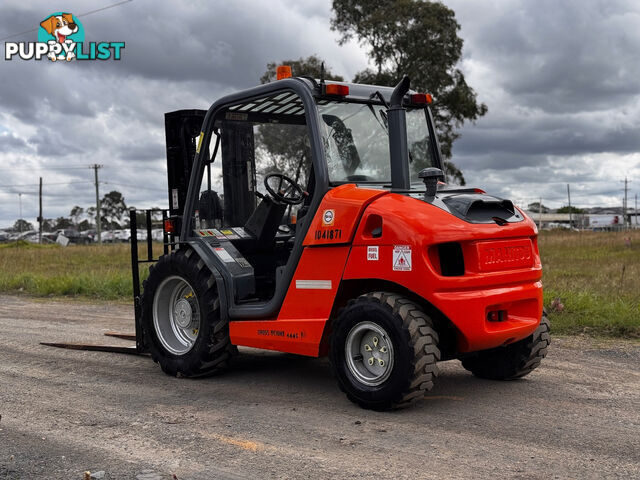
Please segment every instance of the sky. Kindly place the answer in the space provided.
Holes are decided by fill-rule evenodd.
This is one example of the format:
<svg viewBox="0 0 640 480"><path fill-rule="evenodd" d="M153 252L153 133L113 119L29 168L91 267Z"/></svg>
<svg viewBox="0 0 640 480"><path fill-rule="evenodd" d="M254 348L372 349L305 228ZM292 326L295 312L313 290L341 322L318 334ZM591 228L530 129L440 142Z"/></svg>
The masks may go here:
<svg viewBox="0 0 640 480"><path fill-rule="evenodd" d="M67 216L75 204L86 208L95 204L92 164L100 164L100 195L114 189L122 192L128 205L143 208L167 205L163 113L184 108L206 108L223 95L256 85L269 62L320 55L334 72L349 79L369 65L365 47L354 41L339 46L337 33L330 30L331 5L329 0L211 1L165 1L135 0L90 14L119 0L67 0L57 8L76 14L84 26L87 41L125 41L121 61L49 62L0 59L0 228L9 226L20 216L34 223L38 213L38 178L43 177L44 217ZM640 189L640 72L640 4L631 0L566 0L562 2L547 0L444 0L455 11L464 45L459 67L489 112L475 123L467 123L460 129L461 137L454 145L452 160L462 169L468 183L524 206L541 198L544 205L556 208L566 204L567 183L571 185L572 204L584 207L622 205L625 176L629 179L629 206ZM52 1L4 1L1 8L0 37L4 41L36 41L38 24L52 12Z"/></svg>

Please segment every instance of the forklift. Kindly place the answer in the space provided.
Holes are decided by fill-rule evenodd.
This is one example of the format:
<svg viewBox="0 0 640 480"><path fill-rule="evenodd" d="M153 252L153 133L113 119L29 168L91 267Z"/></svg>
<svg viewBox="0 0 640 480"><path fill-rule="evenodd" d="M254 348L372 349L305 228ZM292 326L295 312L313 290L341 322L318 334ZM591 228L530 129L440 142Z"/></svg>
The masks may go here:
<svg viewBox="0 0 640 480"><path fill-rule="evenodd" d="M148 352L166 374L183 377L207 376L228 370L240 346L328 358L340 388L350 400L367 409L386 410L404 406L424 396L435 384L439 361L458 359L464 368L481 378L507 380L523 377L535 369L548 352L550 325L544 311L536 224L510 201L486 194L482 189L445 185L442 159L431 109L432 95L412 91L406 75L394 88L292 76L289 66L278 67L278 80L223 97L205 110L183 110L165 114L170 211L164 213L165 255L153 261L149 237L149 260L138 260L135 211L131 217L137 352ZM138 263L153 262L140 292Z"/></svg>

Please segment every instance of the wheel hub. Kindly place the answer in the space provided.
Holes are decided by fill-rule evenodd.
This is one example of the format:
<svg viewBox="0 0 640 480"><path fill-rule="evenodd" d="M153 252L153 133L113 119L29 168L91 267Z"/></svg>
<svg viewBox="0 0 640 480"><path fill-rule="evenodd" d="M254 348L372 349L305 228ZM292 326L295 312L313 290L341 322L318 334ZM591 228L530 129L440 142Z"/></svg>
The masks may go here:
<svg viewBox="0 0 640 480"><path fill-rule="evenodd" d="M192 320L192 309L190 304L188 300L184 298L177 300L174 310L176 324L181 328L185 329L191 326Z"/></svg>
<svg viewBox="0 0 640 480"><path fill-rule="evenodd" d="M388 379L393 367L393 345L386 331L376 323L366 321L355 325L348 334L345 346L346 363L350 371L359 382L369 386L379 385Z"/></svg>

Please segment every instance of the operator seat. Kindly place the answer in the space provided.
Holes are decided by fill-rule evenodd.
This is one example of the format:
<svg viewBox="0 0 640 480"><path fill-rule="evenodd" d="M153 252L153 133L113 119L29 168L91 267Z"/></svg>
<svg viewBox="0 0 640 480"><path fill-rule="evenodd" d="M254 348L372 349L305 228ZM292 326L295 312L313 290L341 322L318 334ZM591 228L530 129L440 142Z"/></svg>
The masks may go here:
<svg viewBox="0 0 640 480"><path fill-rule="evenodd" d="M212 190L204 190L201 194L198 204L199 215L201 220L204 220L207 228L218 228L222 225L223 215L223 210L220 199L216 191Z"/></svg>
<svg viewBox="0 0 640 480"><path fill-rule="evenodd" d="M276 237L280 224L285 212L287 205L277 202L268 196L263 196L260 203L244 225L245 230L255 237L255 241L256 251L265 250L272 247Z"/></svg>

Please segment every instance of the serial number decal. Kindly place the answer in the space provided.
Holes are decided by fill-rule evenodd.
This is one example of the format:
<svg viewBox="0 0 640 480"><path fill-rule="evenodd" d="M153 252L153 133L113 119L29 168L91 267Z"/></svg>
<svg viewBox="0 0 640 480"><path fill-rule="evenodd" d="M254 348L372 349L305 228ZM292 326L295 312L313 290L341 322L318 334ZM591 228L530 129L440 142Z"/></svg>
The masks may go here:
<svg viewBox="0 0 640 480"><path fill-rule="evenodd" d="M315 235L315 240L338 240L342 238L342 229L323 229L321 230L316 230Z"/></svg>
<svg viewBox="0 0 640 480"><path fill-rule="evenodd" d="M295 339L302 339L305 335L304 331L290 332L285 332L284 330L268 329L257 329L257 335L262 336L267 336L284 338Z"/></svg>

